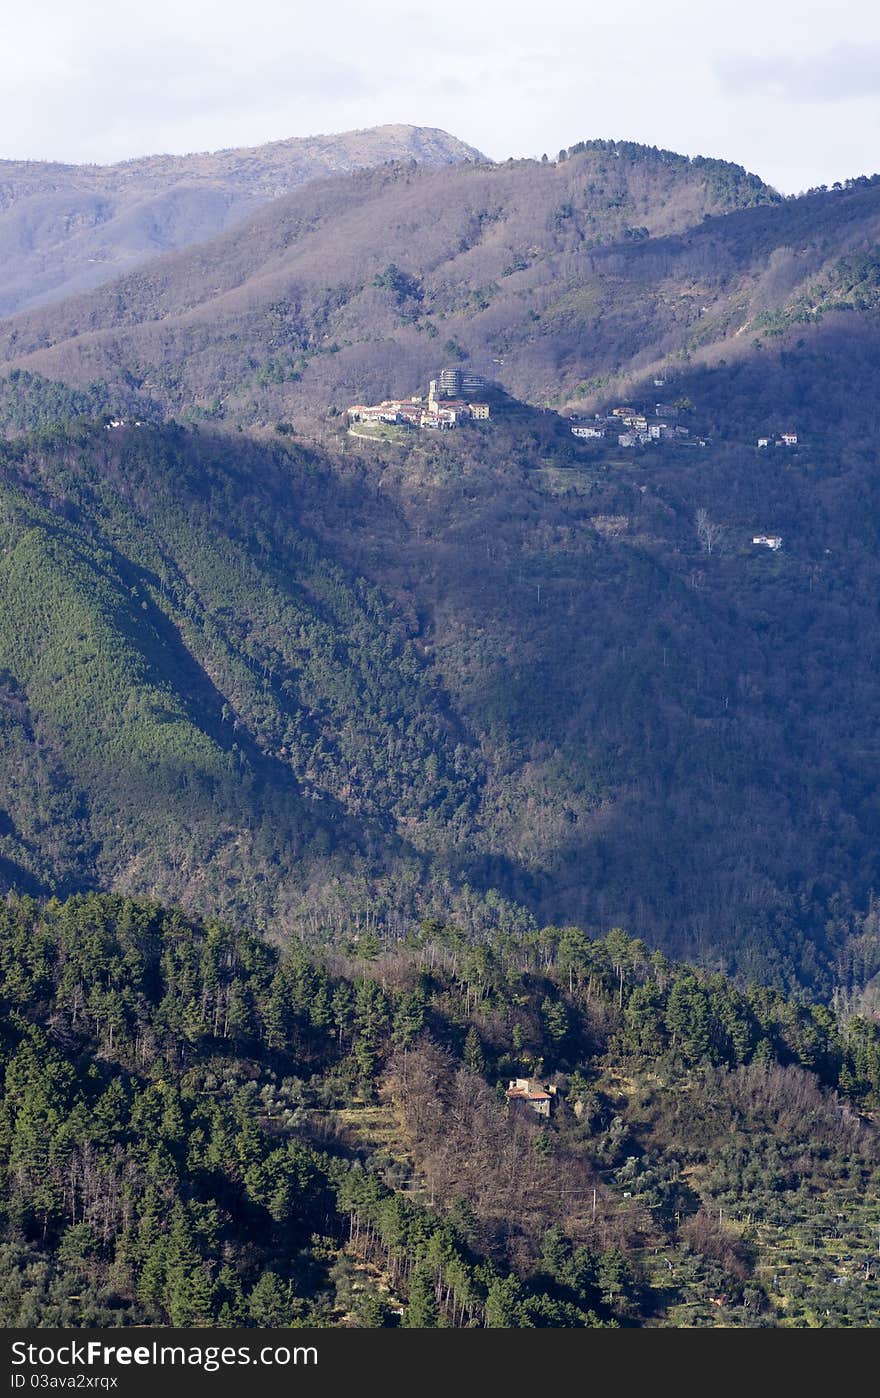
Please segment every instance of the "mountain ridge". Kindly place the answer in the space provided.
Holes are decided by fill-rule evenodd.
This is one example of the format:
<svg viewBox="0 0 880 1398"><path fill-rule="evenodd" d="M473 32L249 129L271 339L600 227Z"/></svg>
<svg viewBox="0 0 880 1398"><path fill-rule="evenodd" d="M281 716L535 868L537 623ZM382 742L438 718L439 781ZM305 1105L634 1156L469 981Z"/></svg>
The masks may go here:
<svg viewBox="0 0 880 1398"><path fill-rule="evenodd" d="M204 240L310 179L396 159L413 159L430 163L482 159L481 153L439 129L393 124L316 137L294 137L257 146L188 154L139 157L109 165L74 165L55 162L1 160L0 174L0 316L104 282L122 270L169 249Z"/></svg>
<svg viewBox="0 0 880 1398"><path fill-rule="evenodd" d="M210 414L217 397L227 405L219 415L247 419L249 400L279 414L285 398L309 409L391 391L393 355L397 391L421 381L438 353L440 326L454 353L505 365L498 376L518 397L540 402L587 369L585 354L594 339L597 313L613 329L617 310L603 311L608 289L593 264L638 244L685 232L710 215L781 200L778 194L739 167L620 143L594 142L559 162L513 161L497 165L463 165L433 172L399 165L311 183L211 243L164 258L90 295L12 318L0 327L0 353L5 362L83 384L97 377L146 383L170 373L180 390L166 396L172 414L186 403ZM392 263L411 277L407 288L379 285ZM273 385L254 392L247 380L266 371ZM564 369L562 384L545 382L548 366Z"/></svg>

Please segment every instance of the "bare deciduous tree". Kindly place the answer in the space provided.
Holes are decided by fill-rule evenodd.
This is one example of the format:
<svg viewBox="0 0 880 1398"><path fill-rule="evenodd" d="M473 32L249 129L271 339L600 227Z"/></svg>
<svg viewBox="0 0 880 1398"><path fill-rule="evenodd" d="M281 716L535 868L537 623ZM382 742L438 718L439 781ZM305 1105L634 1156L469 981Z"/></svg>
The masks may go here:
<svg viewBox="0 0 880 1398"><path fill-rule="evenodd" d="M724 526L711 521L708 516L707 512L703 507L696 511L695 524L697 536L700 543L707 555L711 555L720 542L724 534Z"/></svg>

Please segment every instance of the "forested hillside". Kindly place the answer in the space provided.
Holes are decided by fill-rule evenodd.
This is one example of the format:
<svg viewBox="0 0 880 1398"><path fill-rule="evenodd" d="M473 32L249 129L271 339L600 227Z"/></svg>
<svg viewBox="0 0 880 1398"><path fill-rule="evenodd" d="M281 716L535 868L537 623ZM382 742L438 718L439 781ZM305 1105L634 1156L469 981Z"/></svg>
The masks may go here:
<svg viewBox="0 0 880 1398"><path fill-rule="evenodd" d="M561 420L510 403L490 424L435 439L318 450L276 433L273 441L171 427L72 425L10 443L3 452L2 624L4 821L0 842L6 886L42 890L109 887L182 901L191 908L272 922L281 932L335 940L363 917L396 926L453 905L475 929L498 920L495 899L539 920L635 927L656 946L749 976L874 1003L880 960L876 915L876 522L880 515L869 446L839 450L827 436L773 457L720 435L705 451L661 447L625 459L574 441ZM722 370L689 382L706 417L754 400L743 373ZM871 359L852 347L844 391L870 408ZM750 543L756 527L783 529L786 547L776 556ZM696 529L702 507L724 532L710 555ZM790 371L762 377L768 394Z"/></svg>
<svg viewBox="0 0 880 1398"><path fill-rule="evenodd" d="M447 437L433 450L413 438L370 450L380 463L383 495L397 494L410 528L375 563L355 534L346 541L352 562L411 595L444 684L490 760L481 817L498 858L485 876L551 916L598 927L620 922L698 960L716 957L746 973L853 989L849 944L876 949L870 903L877 881L877 498L875 386L880 350L876 328L823 324L799 347L767 345L749 360L708 369L684 368L666 382L693 444L620 449L615 440L580 443L549 413ZM800 427L798 447L759 449L758 435ZM779 552L752 543L763 532L782 538ZM879 970L871 950L856 982ZM642 388L636 400L650 405L658 390Z"/></svg>
<svg viewBox="0 0 880 1398"><path fill-rule="evenodd" d="M298 521L310 508L332 508L339 523L362 501L355 482L350 490L302 451L133 427L121 432L88 425L58 430L5 451L2 464L2 606L0 664L3 680L4 827L0 837L9 882L33 887L122 886L252 915L292 914L308 888L313 864L318 888L333 884L335 851L349 875L387 870L400 843L441 850L454 845L479 796L479 763L409 638L402 618L368 582L338 566Z"/></svg>
<svg viewBox="0 0 880 1398"><path fill-rule="evenodd" d="M880 1035L876 1026L678 967L616 930L594 942L575 929L507 934L476 944L453 924L429 921L398 943L364 936L346 952L312 959L293 947L280 957L260 939L122 898L77 897L64 904L12 899L0 912L2 1279L0 1317L5 1325L203 1324L508 1327L865 1325L876 1316L880 1285L876 1256L878 1151L876 1126L859 1114L880 1102ZM555 1108L547 1120L504 1100L507 1080L522 1073L555 1086Z"/></svg>

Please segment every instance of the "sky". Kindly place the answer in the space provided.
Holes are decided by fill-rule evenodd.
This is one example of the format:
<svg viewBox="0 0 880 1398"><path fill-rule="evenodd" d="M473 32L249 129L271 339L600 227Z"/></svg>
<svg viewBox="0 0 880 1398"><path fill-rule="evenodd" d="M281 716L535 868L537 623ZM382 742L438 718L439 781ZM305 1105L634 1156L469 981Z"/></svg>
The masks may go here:
<svg viewBox="0 0 880 1398"><path fill-rule="evenodd" d="M585 138L616 138L735 160L787 193L880 169L880 7L862 0L736 0L562 0L440 0L427 6L386 0L165 0L130 8L111 0L39 0L4 16L0 49L0 158L104 163L159 152L186 153L398 122L444 128L495 159L550 154Z"/></svg>

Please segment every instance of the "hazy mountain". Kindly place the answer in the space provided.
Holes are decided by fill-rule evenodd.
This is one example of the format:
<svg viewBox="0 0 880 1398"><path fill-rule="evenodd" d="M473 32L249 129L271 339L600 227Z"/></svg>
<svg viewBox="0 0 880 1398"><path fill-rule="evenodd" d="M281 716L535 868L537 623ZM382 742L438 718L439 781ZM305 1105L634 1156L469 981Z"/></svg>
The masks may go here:
<svg viewBox="0 0 880 1398"><path fill-rule="evenodd" d="M278 141L256 147L182 156L159 155L108 166L0 160L0 315L96 286L158 254L206 240L310 179L386 162L415 160L430 165L481 158L478 152L439 129L388 125L360 131Z"/></svg>

